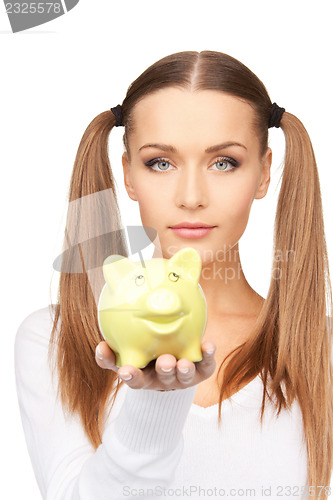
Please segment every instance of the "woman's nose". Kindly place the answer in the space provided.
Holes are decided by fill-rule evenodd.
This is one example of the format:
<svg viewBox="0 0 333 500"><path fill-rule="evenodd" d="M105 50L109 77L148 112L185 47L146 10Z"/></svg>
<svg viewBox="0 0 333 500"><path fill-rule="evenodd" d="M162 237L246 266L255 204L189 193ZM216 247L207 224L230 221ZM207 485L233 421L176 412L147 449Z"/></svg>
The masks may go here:
<svg viewBox="0 0 333 500"><path fill-rule="evenodd" d="M208 195L206 181L204 178L203 172L201 172L197 166L192 168L186 168L181 172L177 181L176 198L176 202L178 206L185 206L189 208L195 208L199 205L205 206L208 202Z"/></svg>

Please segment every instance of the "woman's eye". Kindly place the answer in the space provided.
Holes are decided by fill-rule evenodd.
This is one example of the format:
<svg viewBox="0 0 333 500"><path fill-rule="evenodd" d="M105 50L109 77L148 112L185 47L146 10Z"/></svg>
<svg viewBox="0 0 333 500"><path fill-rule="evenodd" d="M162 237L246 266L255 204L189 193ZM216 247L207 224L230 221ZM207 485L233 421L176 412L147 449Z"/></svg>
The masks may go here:
<svg viewBox="0 0 333 500"><path fill-rule="evenodd" d="M171 166L171 164L166 160L162 158L155 158L144 163L151 171L158 172L169 171L168 166ZM152 167L156 165L156 169Z"/></svg>
<svg viewBox="0 0 333 500"><path fill-rule="evenodd" d="M231 172L236 169L239 165L238 161L232 158L226 157L222 158L219 158L215 164L213 165L217 165L217 170L219 170L227 173ZM230 168L228 170L228 164Z"/></svg>
<svg viewBox="0 0 333 500"><path fill-rule="evenodd" d="M144 165L151 171L157 172L170 171L170 166L173 166L166 159L162 158L155 158L144 163ZM239 166L239 162L233 158L229 157L221 157L223 158L218 158L214 165L217 165L217 170L227 173L231 172ZM157 168L152 168L155 167Z"/></svg>

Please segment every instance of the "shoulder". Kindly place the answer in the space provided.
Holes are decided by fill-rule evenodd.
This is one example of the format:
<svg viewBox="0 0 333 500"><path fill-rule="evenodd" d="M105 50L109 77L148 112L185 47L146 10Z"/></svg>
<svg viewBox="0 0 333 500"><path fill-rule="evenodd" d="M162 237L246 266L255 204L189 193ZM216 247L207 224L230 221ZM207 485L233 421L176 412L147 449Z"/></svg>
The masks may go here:
<svg viewBox="0 0 333 500"><path fill-rule="evenodd" d="M51 377L51 367L49 363L49 344L54 318L54 309L52 305L47 306L32 312L22 320L16 333L14 349L14 361L16 385L19 403L27 408L37 407L41 404L41 400L45 399L49 396L53 398L53 381Z"/></svg>
<svg viewBox="0 0 333 500"><path fill-rule="evenodd" d="M50 305L32 312L21 321L17 330L15 338L15 355L16 357L30 349L34 346L37 346L47 348L49 343L51 333L53 325L55 309L53 304Z"/></svg>

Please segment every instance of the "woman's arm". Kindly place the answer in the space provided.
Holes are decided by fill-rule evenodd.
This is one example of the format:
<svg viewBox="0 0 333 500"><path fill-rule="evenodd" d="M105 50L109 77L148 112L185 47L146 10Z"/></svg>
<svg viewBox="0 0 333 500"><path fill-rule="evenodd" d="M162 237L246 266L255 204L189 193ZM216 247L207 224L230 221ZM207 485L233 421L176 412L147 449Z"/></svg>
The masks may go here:
<svg viewBox="0 0 333 500"><path fill-rule="evenodd" d="M15 342L15 364L17 392L23 427L30 457L38 484L43 498L49 500L109 500L138 497L138 489L158 486L165 487L171 482L183 451L182 430L194 397L196 386L174 391L160 392L154 390L134 389L124 386L123 401L116 412L117 400L106 425L101 444L95 451L84 432L78 416L65 416L59 399L56 399L56 377L53 385L47 359L48 344L52 323L48 308L44 308L29 315L21 324L17 332Z"/></svg>

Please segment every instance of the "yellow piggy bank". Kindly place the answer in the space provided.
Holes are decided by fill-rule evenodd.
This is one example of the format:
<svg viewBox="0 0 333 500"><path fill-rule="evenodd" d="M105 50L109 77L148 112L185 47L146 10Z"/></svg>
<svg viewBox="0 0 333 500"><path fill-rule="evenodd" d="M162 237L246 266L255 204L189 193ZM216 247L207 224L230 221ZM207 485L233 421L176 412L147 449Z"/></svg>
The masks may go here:
<svg viewBox="0 0 333 500"><path fill-rule="evenodd" d="M116 363L118 367L129 364L141 369L162 354L172 354L177 359L186 358L194 362L202 360L201 341L207 322L207 303L199 281L202 266L200 255L194 248L187 247L180 250L169 259L155 258L142 262L134 262L120 255L112 255L106 258L103 264L103 273L106 282L99 297L98 306L98 321L100 330L105 340L116 355Z"/></svg>

